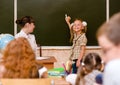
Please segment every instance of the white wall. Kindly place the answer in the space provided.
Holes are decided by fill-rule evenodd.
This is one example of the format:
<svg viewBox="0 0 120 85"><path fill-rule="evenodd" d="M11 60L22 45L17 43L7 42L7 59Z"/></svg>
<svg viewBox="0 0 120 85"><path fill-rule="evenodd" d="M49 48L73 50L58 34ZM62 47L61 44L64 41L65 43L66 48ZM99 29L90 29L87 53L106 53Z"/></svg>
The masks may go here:
<svg viewBox="0 0 120 85"><path fill-rule="evenodd" d="M70 53L70 46L43 46L41 47L42 51L42 55L43 57L46 56L54 56L55 57L57 61L54 65L54 67L62 67L62 62L64 62L64 63L68 60ZM98 46L87 46L86 49L86 54L90 52L95 52L100 54L101 56L101 48Z"/></svg>

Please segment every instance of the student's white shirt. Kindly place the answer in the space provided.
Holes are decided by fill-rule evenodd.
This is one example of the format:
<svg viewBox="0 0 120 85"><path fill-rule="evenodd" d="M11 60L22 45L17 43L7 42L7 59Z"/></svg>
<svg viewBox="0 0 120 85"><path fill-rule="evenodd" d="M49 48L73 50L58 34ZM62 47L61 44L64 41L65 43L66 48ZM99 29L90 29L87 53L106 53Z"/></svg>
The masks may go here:
<svg viewBox="0 0 120 85"><path fill-rule="evenodd" d="M36 37L32 34L27 34L22 30L17 34L16 33L15 38L21 37L25 37L29 42L36 56L37 50L37 46L35 38Z"/></svg>
<svg viewBox="0 0 120 85"><path fill-rule="evenodd" d="M71 85L75 85L76 80L77 78L77 74L68 74L70 75L66 76L66 81L70 83Z"/></svg>
<svg viewBox="0 0 120 85"><path fill-rule="evenodd" d="M46 67L42 67L42 68L38 70L39 74L39 78L43 78L42 77L45 71L46 72L47 72L47 68Z"/></svg>
<svg viewBox="0 0 120 85"><path fill-rule="evenodd" d="M113 60L108 63L105 67L105 69L103 77L103 85L120 85L120 59L115 59L117 60Z"/></svg>

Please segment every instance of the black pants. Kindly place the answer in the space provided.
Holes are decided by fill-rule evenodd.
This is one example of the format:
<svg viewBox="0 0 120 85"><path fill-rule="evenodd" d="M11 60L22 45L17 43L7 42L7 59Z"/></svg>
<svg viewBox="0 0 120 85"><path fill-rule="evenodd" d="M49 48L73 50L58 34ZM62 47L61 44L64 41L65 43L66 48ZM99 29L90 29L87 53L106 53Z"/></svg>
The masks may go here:
<svg viewBox="0 0 120 85"><path fill-rule="evenodd" d="M71 61L75 62L72 64L72 73L77 73L78 66L77 68L76 65L78 59L75 59ZM80 62L81 64L82 60L82 58Z"/></svg>
<svg viewBox="0 0 120 85"><path fill-rule="evenodd" d="M76 65L78 59L74 59L73 61L74 63L72 65L72 73L77 73L78 66L77 68Z"/></svg>

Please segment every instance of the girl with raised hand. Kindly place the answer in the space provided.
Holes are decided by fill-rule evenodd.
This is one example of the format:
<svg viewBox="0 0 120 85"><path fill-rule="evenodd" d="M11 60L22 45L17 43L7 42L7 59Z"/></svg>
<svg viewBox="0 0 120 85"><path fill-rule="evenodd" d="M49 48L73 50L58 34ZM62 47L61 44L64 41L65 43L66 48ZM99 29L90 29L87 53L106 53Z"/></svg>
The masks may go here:
<svg viewBox="0 0 120 85"><path fill-rule="evenodd" d="M80 19L75 19L73 23L72 24L70 23L71 17L66 15L65 20L69 27L71 36L70 40L73 44L71 48L71 52L68 63L69 65L67 66L69 66L68 70L71 70L70 68L72 67L72 73L76 73L77 72L77 68L80 66L80 62L81 62L84 55L87 42L86 33L85 35L87 28L87 23L83 21Z"/></svg>

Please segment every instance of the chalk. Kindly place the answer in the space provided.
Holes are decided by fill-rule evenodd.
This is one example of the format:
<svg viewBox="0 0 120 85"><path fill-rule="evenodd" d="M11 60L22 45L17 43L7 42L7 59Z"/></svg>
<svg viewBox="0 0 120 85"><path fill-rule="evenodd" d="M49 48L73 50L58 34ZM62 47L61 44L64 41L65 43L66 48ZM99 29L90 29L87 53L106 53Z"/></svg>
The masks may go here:
<svg viewBox="0 0 120 85"><path fill-rule="evenodd" d="M67 18L67 14L65 14L65 18Z"/></svg>

